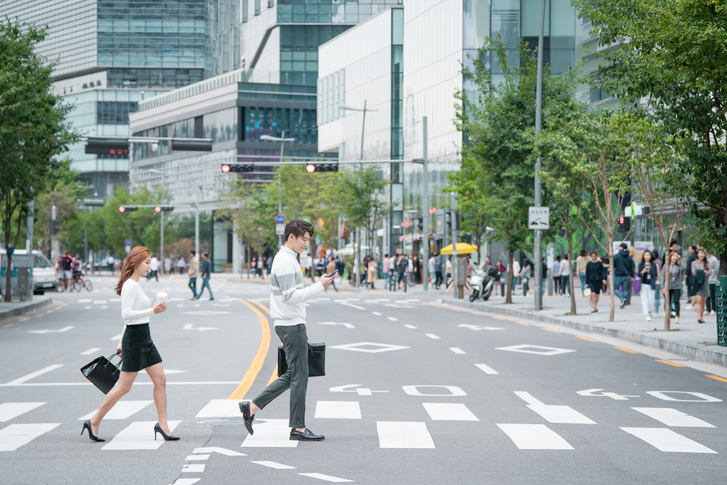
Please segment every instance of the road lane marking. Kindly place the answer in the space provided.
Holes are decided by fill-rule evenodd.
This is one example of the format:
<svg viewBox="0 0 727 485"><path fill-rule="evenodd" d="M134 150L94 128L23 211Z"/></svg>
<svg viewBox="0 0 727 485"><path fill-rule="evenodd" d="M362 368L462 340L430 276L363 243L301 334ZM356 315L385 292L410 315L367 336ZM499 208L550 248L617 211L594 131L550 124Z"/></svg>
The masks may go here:
<svg viewBox="0 0 727 485"><path fill-rule="evenodd" d="M332 346L329 348L335 349L369 353L377 353L408 349L408 346L395 345L370 342L360 342L356 343Z"/></svg>
<svg viewBox="0 0 727 485"><path fill-rule="evenodd" d="M566 440L543 424L496 424L507 435L519 449L556 450L573 450L573 448Z"/></svg>
<svg viewBox="0 0 727 485"><path fill-rule="evenodd" d="M181 471L183 473L203 473L206 465L204 464L184 464Z"/></svg>
<svg viewBox="0 0 727 485"><path fill-rule="evenodd" d="M371 312L373 315L377 316L381 316L383 315L379 312Z"/></svg>
<svg viewBox="0 0 727 485"><path fill-rule="evenodd" d="M23 322L28 321L32 318L28 317L23 317L25 318L22 318L18 321Z"/></svg>
<svg viewBox="0 0 727 485"><path fill-rule="evenodd" d="M41 330L36 330L28 331L28 333L40 334L53 333L62 333L66 332L76 327L73 326L67 326L57 330L47 330L49 329Z"/></svg>
<svg viewBox="0 0 727 485"><path fill-rule="evenodd" d="M526 353L547 356L553 356L573 352L577 350L557 348L526 344L518 345L496 348L498 350Z"/></svg>
<svg viewBox="0 0 727 485"><path fill-rule="evenodd" d="M662 363L675 367L685 367L684 365L678 364L665 360L659 359L655 359L657 363L658 362Z"/></svg>
<svg viewBox="0 0 727 485"><path fill-rule="evenodd" d="M78 303L85 303L92 302L92 299L80 299L79 298Z"/></svg>
<svg viewBox="0 0 727 485"><path fill-rule="evenodd" d="M503 320L503 321L507 319L500 317L492 315L491 318L493 318L499 320Z"/></svg>
<svg viewBox="0 0 727 485"><path fill-rule="evenodd" d="M228 399L242 399L249 390L262 368L266 356L269 351L271 336L268 320L264 314L254 305L242 299L242 303L249 307L260 319L262 334L260 346L252 363L238 386L229 397Z"/></svg>
<svg viewBox="0 0 727 485"><path fill-rule="evenodd" d="M584 415L568 406L562 405L548 405L541 402L527 392L519 391L515 391L516 395L528 403L527 407L551 423L564 424L597 424Z"/></svg>
<svg viewBox="0 0 727 485"><path fill-rule="evenodd" d="M91 348L87 350L79 354L82 355L91 355L103 349L101 348Z"/></svg>
<svg viewBox="0 0 727 485"><path fill-rule="evenodd" d="M456 354L466 354L466 352L459 348L455 347L450 347L449 349Z"/></svg>
<svg viewBox="0 0 727 485"><path fill-rule="evenodd" d="M10 425L0 430L0 451L14 451L41 435L50 431L59 426L62 423L45 423L35 424L32 423L28 424L16 424Z"/></svg>
<svg viewBox="0 0 727 485"><path fill-rule="evenodd" d="M289 440L290 428L288 425L289 419L267 419L256 423L254 427L255 434L246 437L241 446L244 447L263 447L286 448L297 447L299 440Z"/></svg>
<svg viewBox="0 0 727 485"><path fill-rule="evenodd" d="M404 327L411 329L417 329L417 327L413 325L409 324L404 324Z"/></svg>
<svg viewBox="0 0 727 485"><path fill-rule="evenodd" d="M444 309L445 307L441 305L434 304L425 302L421 302L421 304L434 307L440 308Z"/></svg>
<svg viewBox="0 0 727 485"><path fill-rule="evenodd" d="M477 367L483 371L487 374L494 375L498 375L498 372L493 369L490 367L484 364L475 364L476 368Z"/></svg>
<svg viewBox="0 0 727 485"><path fill-rule="evenodd" d="M639 352L628 349L627 349L620 347L616 347L612 347L618 350L620 350L629 353L634 354L638 354Z"/></svg>
<svg viewBox="0 0 727 485"><path fill-rule="evenodd" d="M365 310L367 309L358 305L353 304L341 301L337 302L342 305L343 305L357 309L361 310Z"/></svg>
<svg viewBox="0 0 727 485"><path fill-rule="evenodd" d="M726 380L725 378L713 375L705 375L706 377L714 379L719 381L726 382L727 382L727 378Z"/></svg>
<svg viewBox="0 0 727 485"><path fill-rule="evenodd" d="M337 483L343 483L352 482L352 480L345 479L331 476L319 473L299 473L299 475L305 476L325 481Z"/></svg>
<svg viewBox="0 0 727 485"><path fill-rule="evenodd" d="M423 396L448 397L467 396L466 392L457 386L435 385L411 385L407 386L401 386L405 393L411 396ZM429 390L438 389L446 390L446 393L436 392L428 392L422 393L418 388L424 388Z"/></svg>
<svg viewBox="0 0 727 485"><path fill-rule="evenodd" d="M63 387L86 386L92 386L91 382L77 381L76 382L34 383L27 383L13 384L9 383L5 384L0 384L0 387ZM165 382L167 386L174 385L214 385L227 386L239 384L239 381L169 381ZM133 385L154 385L151 381L146 382L137 380Z"/></svg>
<svg viewBox="0 0 727 485"><path fill-rule="evenodd" d="M440 339L440 337L434 334L430 333L426 333L425 335L430 338L433 339Z"/></svg>
<svg viewBox="0 0 727 485"><path fill-rule="evenodd" d="M236 451L235 451L224 448L218 447L202 447L193 449L193 453L217 453L221 454L225 456L248 456L244 454Z"/></svg>
<svg viewBox="0 0 727 485"><path fill-rule="evenodd" d="M593 339L583 336L577 336L575 337L586 341L593 342L598 342L597 340Z"/></svg>
<svg viewBox="0 0 727 485"><path fill-rule="evenodd" d="M153 429L156 421L140 421L133 422L123 430L116 435L111 441L101 448L102 451L117 450L155 450L162 446L165 442L164 440L155 440ZM181 421L173 421L169 420L167 425L172 433Z"/></svg>
<svg viewBox="0 0 727 485"><path fill-rule="evenodd" d="M648 416L668 426L675 427L690 427L713 428L716 427L700 419L681 412L672 408L654 408L632 407L632 409Z"/></svg>
<svg viewBox="0 0 727 485"><path fill-rule="evenodd" d="M208 454L202 454L198 455L188 455L185 459L185 461L205 461L209 459L210 455Z"/></svg>
<svg viewBox="0 0 727 485"><path fill-rule="evenodd" d="M175 485L192 485L200 481L202 479L198 478L191 478L193 479L187 478L179 478L172 484Z"/></svg>
<svg viewBox="0 0 727 485"><path fill-rule="evenodd" d="M422 403L427 412L432 420L441 421L479 421L479 419L469 410L465 404L461 403Z"/></svg>
<svg viewBox="0 0 727 485"><path fill-rule="evenodd" d="M514 323L526 326L531 326L531 324L523 322L519 322L518 321L514 322Z"/></svg>
<svg viewBox="0 0 727 485"><path fill-rule="evenodd" d="M716 454L717 452L706 447L669 429L657 428L645 428L621 427L622 430L642 440L663 452L696 453L712 453Z"/></svg>
<svg viewBox="0 0 727 485"><path fill-rule="evenodd" d="M13 326L15 324L6 324L1 327L6 328Z"/></svg>
<svg viewBox="0 0 727 485"><path fill-rule="evenodd" d="M45 402L14 402L10 403L4 403L0 404L0 423L8 421L33 410L45 404Z"/></svg>
<svg viewBox="0 0 727 485"><path fill-rule="evenodd" d="M198 412L195 418L217 418L238 417L242 416L239 406L238 401L229 399L212 399Z"/></svg>
<svg viewBox="0 0 727 485"><path fill-rule="evenodd" d="M387 317L388 320L393 321L398 321L398 319L394 317Z"/></svg>
<svg viewBox="0 0 727 485"><path fill-rule="evenodd" d="M18 385L26 382L27 381L39 376L50 372L64 366L61 364L55 364L50 366L49 366L19 378L7 383L8 386Z"/></svg>
<svg viewBox="0 0 727 485"><path fill-rule="evenodd" d="M104 419L117 420L125 420L154 402L151 400L127 401L121 400L112 408L104 418ZM95 410L77 419L83 421L88 420L96 414L97 410Z"/></svg>
<svg viewBox="0 0 727 485"><path fill-rule="evenodd" d="M277 469L296 469L296 467L286 465L271 461L251 461L251 464L252 463L272 468Z"/></svg>
<svg viewBox="0 0 727 485"><path fill-rule="evenodd" d="M555 333L561 333L563 332L559 331L553 329L542 327L541 328L541 329L547 331Z"/></svg>
<svg viewBox="0 0 727 485"><path fill-rule="evenodd" d="M109 340L114 341L118 341L120 338L121 340L122 334L119 334L114 336Z"/></svg>
<svg viewBox="0 0 727 485"><path fill-rule="evenodd" d="M359 401L317 401L314 418L325 419L361 419L361 413Z"/></svg>
<svg viewBox="0 0 727 485"><path fill-rule="evenodd" d="M436 448L425 422L378 421L377 421L377 429L380 448L431 449Z"/></svg>

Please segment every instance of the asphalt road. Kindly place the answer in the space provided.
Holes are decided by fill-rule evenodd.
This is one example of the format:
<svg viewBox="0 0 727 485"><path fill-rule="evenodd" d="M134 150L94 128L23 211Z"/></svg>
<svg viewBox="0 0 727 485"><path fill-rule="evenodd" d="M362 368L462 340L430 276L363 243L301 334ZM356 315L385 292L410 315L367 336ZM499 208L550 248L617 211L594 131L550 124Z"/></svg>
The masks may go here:
<svg viewBox="0 0 727 485"><path fill-rule="evenodd" d="M180 442L154 442L152 429L156 419L149 377L143 374L98 431L107 443L94 443L80 433L83 420L97 408L104 396L84 379L78 369L95 357L113 353L122 327L119 302L111 278L94 278L94 292L53 295L54 305L0 327L0 484L284 484L347 482L378 484L526 484L555 483L622 484L628 483L707 484L726 483L727 369L687 361L653 350L603 337L442 306L425 297L378 291L324 293L308 306L308 340L327 344L327 376L309 380L307 426L326 437L325 442L301 443L288 441L288 393L257 414L254 437L248 436L237 408L238 397L254 397L267 385L275 371L278 340L267 314L267 286L259 284L226 282L222 275L213 275L215 301L191 301L183 278L142 283L150 298L161 289L171 294L168 312L151 318L152 334L166 369L169 419Z"/></svg>

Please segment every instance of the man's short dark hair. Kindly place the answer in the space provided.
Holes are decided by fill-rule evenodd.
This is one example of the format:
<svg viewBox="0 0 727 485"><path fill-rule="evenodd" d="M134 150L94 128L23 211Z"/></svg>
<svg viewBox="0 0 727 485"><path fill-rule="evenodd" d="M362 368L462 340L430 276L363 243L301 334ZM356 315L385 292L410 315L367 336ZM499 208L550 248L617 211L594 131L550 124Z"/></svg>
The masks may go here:
<svg viewBox="0 0 727 485"><path fill-rule="evenodd" d="M190 254L194 256L196 256L196 251L194 250L190 250Z"/></svg>
<svg viewBox="0 0 727 485"><path fill-rule="evenodd" d="M206 258L208 258L209 257L208 252L207 253L206 251L201 254Z"/></svg>
<svg viewBox="0 0 727 485"><path fill-rule="evenodd" d="M622 242L619 246L621 249L628 249L628 245L627 244Z"/></svg>
<svg viewBox="0 0 727 485"><path fill-rule="evenodd" d="M389 256L388 252L387 254L386 252L385 257L388 258Z"/></svg>
<svg viewBox="0 0 727 485"><path fill-rule="evenodd" d="M286 224L284 232L285 241L288 241L290 235L292 234L296 239L304 236L306 232L307 232L311 238L315 232L314 226L310 223L306 221L302 220L294 220Z"/></svg>
<svg viewBox="0 0 727 485"><path fill-rule="evenodd" d="M675 245L678 245L678 241L675 239L671 239L669 243L669 246L670 248Z"/></svg>
<svg viewBox="0 0 727 485"><path fill-rule="evenodd" d="M695 245L690 245L690 248L695 252L699 251L698 250L697 246Z"/></svg>

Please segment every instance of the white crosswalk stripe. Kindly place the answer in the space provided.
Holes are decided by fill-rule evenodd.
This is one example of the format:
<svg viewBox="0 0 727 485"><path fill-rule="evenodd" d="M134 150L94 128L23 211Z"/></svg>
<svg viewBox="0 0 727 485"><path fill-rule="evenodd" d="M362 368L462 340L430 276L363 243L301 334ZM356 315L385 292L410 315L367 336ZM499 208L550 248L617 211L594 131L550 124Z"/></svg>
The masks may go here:
<svg viewBox="0 0 727 485"><path fill-rule="evenodd" d="M104 418L104 420L121 420L126 419L153 403L153 400L127 401L121 400L112 408ZM97 410L95 410L77 419L80 421L84 421L94 416Z"/></svg>
<svg viewBox="0 0 727 485"><path fill-rule="evenodd" d="M33 440L39 436L50 431L59 426L62 423L31 423L27 424L12 424L0 430L0 451L14 451Z"/></svg>
<svg viewBox="0 0 727 485"><path fill-rule="evenodd" d="M714 426L702 420L684 413L672 408L653 408L633 407L632 409L659 421L668 426L677 427L696 427L713 428Z"/></svg>
<svg viewBox="0 0 727 485"><path fill-rule="evenodd" d="M223 399L213 399L203 408L197 413L196 418L231 417L241 417L242 415L239 406L239 400Z"/></svg>
<svg viewBox="0 0 727 485"><path fill-rule="evenodd" d="M645 428L621 427L622 430L642 440L663 452L696 453L717 453L717 452L669 429L659 428Z"/></svg>
<svg viewBox="0 0 727 485"><path fill-rule="evenodd" d="M377 421L377 429L380 448L403 448L425 449L436 448L433 440L424 422Z"/></svg>
<svg viewBox="0 0 727 485"><path fill-rule="evenodd" d="M597 424L579 412L568 406L560 405L547 405L541 402L528 393L520 391L515 391L516 395L528 403L527 407L535 412L551 423L572 424Z"/></svg>
<svg viewBox="0 0 727 485"><path fill-rule="evenodd" d="M103 451L116 450L154 450L160 448L165 442L161 437L158 441L154 439L154 429L155 421L141 421L137 422L133 422L123 430L116 435L111 441L101 448ZM172 433L181 421L168 421L168 425Z"/></svg>
<svg viewBox="0 0 727 485"><path fill-rule="evenodd" d="M256 421L254 425L254 435L248 435L242 443L241 447L297 447L299 441L289 439L290 431L287 419L270 419L264 420Z"/></svg>
<svg viewBox="0 0 727 485"><path fill-rule="evenodd" d="M422 403L425 409L431 418L431 419L441 421L480 421L469 409L464 403Z"/></svg>
<svg viewBox="0 0 727 485"><path fill-rule="evenodd" d="M4 403L0 404L0 422L6 422L19 416L35 409L47 403L44 402L13 402L11 403Z"/></svg>
<svg viewBox="0 0 727 485"><path fill-rule="evenodd" d="M531 450L535 449L542 450L572 450L573 448L566 440L543 424L496 424L507 435L519 449L524 449Z"/></svg>

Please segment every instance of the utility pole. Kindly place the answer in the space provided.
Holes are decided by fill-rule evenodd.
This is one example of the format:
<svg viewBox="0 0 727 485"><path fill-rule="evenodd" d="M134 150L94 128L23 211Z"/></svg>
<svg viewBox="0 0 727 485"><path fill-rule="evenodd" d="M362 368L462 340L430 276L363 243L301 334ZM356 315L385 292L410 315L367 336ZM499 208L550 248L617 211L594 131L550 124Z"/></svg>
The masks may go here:
<svg viewBox="0 0 727 485"><path fill-rule="evenodd" d="M198 182L195 187L195 257L199 258L199 198L199 194L201 187Z"/></svg>
<svg viewBox="0 0 727 485"><path fill-rule="evenodd" d="M34 215L34 200L31 200L28 204L28 215L26 219L26 251L28 251L28 254L32 254L33 245Z"/></svg>
<svg viewBox="0 0 727 485"><path fill-rule="evenodd" d="M430 215L429 211L428 180L428 142L427 117L423 116L423 175L422 179L423 189L423 208L422 212L423 220L422 234L423 246L423 288L425 292L428 291L428 278L429 242L429 227Z"/></svg>
<svg viewBox="0 0 727 485"><path fill-rule="evenodd" d="M459 298L457 282L457 251L456 246L457 242L456 231L456 217L455 213L456 209L456 200L455 195L452 191L450 194L451 222L452 250L452 265L453 291L455 299Z"/></svg>
<svg viewBox="0 0 727 485"><path fill-rule="evenodd" d="M535 131L536 136L540 133L542 125L542 93L543 71L544 31L544 23L546 4L546 0L542 0L537 65L536 104ZM536 228L534 236L534 254L535 298L534 307L536 311L540 311L543 307L541 285L542 287L542 231ZM541 184L539 174L542 163L542 158L538 157L536 163L535 171L534 194L534 207L541 207Z"/></svg>
<svg viewBox="0 0 727 485"><path fill-rule="evenodd" d="M53 204L51 214L51 226L50 230L51 236L51 252L50 254L52 263L56 259L55 248L55 234L56 206Z"/></svg>

